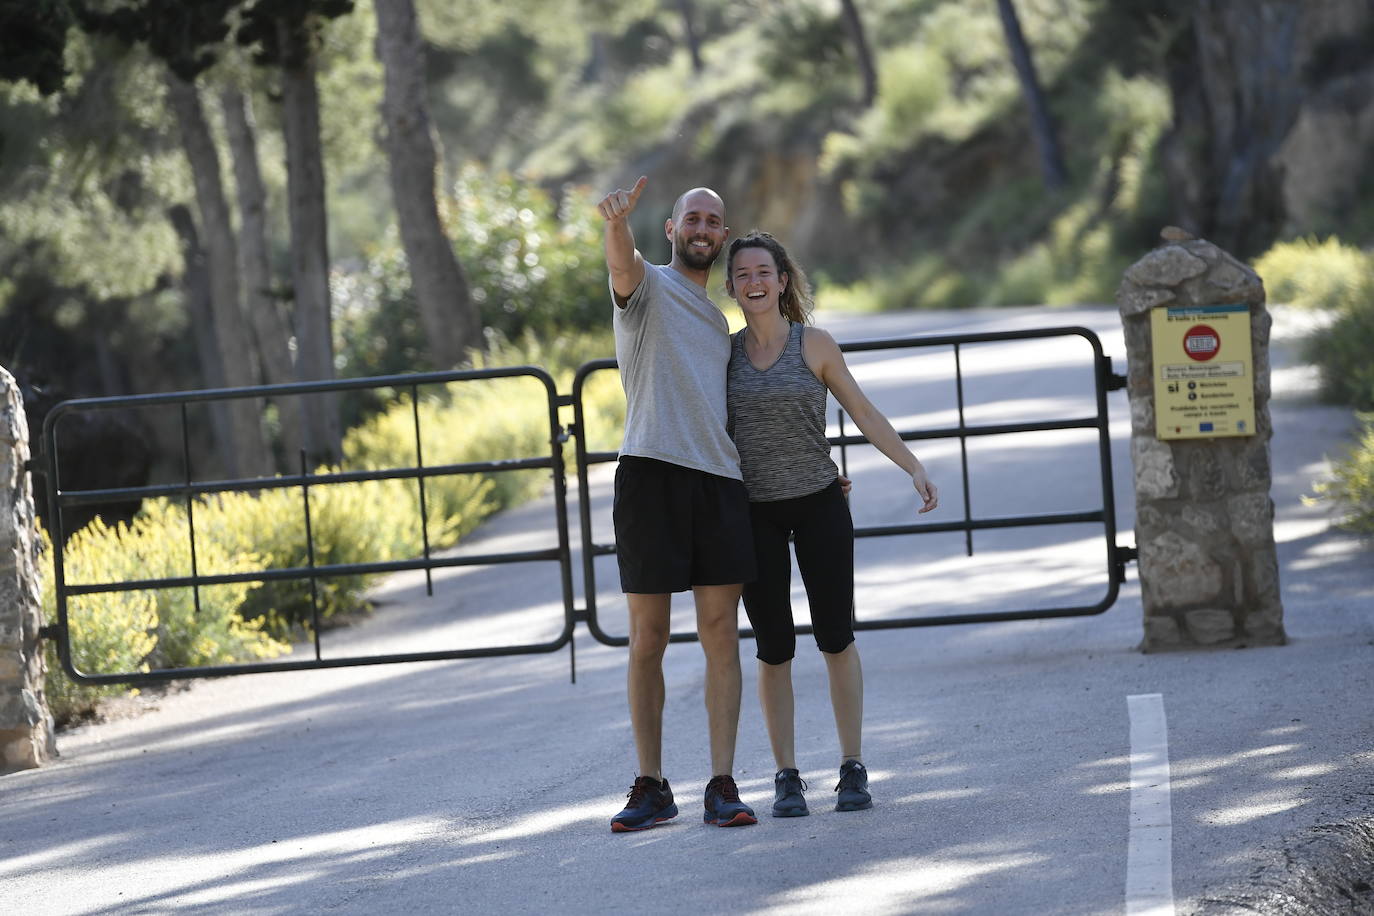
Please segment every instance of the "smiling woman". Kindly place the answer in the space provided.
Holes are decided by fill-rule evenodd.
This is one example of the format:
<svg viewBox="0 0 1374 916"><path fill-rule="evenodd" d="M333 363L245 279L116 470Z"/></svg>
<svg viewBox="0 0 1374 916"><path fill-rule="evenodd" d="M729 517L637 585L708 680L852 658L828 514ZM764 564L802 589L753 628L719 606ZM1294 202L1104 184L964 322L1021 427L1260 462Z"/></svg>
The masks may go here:
<svg viewBox="0 0 1374 916"><path fill-rule="evenodd" d="M791 558L787 543L794 540L797 563L805 582L815 638L827 664L840 751L837 810L850 811L872 807L867 772L861 760L863 680L853 627L854 594L853 525L838 469L831 457L825 426L826 396L832 393L870 442L907 473L927 512L937 507L938 495L921 464L855 382L834 339L823 330L805 327L810 298L804 273L774 237L756 230L730 244L725 285L743 311L747 327L734 335L727 377L728 430L735 442L750 503L750 518L759 577L744 587L743 598L758 646L759 693L777 766L773 817L809 815L795 753L791 667L796 644L790 593Z"/></svg>

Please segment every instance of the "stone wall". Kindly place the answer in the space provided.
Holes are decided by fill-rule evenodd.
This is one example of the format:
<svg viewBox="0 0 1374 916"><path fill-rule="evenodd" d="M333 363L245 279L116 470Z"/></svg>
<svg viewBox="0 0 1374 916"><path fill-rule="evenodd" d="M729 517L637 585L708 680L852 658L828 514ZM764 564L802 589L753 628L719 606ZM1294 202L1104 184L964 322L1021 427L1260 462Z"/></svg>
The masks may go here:
<svg viewBox="0 0 1374 916"><path fill-rule="evenodd" d="M36 767L56 755L53 724L44 699L44 660L38 633L41 621L36 563L38 547L30 479L24 465L30 457L26 419L21 398L14 377L0 366L0 773Z"/></svg>
<svg viewBox="0 0 1374 916"><path fill-rule="evenodd" d="M1116 300L1124 323L1128 360L1140 578L1144 608L1144 650L1205 646L1273 645L1285 642L1274 537L1269 440L1273 434L1270 418L1269 316L1262 281L1251 269L1216 246L1175 229L1165 229L1164 243L1127 270ZM1256 426L1254 435L1200 440L1159 440L1156 435L1151 313L1154 308L1216 305L1243 304L1250 306Z"/></svg>

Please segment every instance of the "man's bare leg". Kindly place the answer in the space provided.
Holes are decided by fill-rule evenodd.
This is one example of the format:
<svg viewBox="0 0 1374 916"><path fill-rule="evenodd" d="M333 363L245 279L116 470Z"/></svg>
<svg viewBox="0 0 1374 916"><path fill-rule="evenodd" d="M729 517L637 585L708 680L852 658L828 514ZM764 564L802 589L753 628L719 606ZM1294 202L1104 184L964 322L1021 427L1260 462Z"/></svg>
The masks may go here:
<svg viewBox="0 0 1374 916"><path fill-rule="evenodd" d="M667 594L626 594L629 611L629 660L627 674L627 695L639 766L639 775L662 781L662 722L665 694L662 660L669 640L671 595Z"/></svg>
<svg viewBox="0 0 1374 916"><path fill-rule="evenodd" d="M705 695L708 718L712 775L732 775L741 699L742 677L738 644L738 605L743 585L697 586L693 588L696 606L698 635L706 658L706 678Z"/></svg>

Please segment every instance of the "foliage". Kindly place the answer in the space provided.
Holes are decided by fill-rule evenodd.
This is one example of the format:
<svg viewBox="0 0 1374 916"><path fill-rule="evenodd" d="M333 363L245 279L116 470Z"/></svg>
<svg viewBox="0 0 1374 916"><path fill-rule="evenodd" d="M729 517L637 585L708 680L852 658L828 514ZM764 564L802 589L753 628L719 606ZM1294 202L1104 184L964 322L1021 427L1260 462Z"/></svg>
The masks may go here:
<svg viewBox="0 0 1374 916"><path fill-rule="evenodd" d="M1367 297L1343 309L1331 324L1318 331L1309 339L1306 350L1308 358L1318 365L1321 374L1323 394L1329 401L1352 405L1359 410L1374 410L1374 331L1374 298Z"/></svg>
<svg viewBox="0 0 1374 916"><path fill-rule="evenodd" d="M1254 267L1264 281L1270 300L1332 312L1333 320L1308 338L1305 355L1320 368L1324 397L1334 402L1349 404L1361 410L1374 410L1374 333L1374 255L1330 237L1323 241L1308 237L1277 244L1255 261Z"/></svg>
<svg viewBox="0 0 1374 916"><path fill-rule="evenodd" d="M241 23L234 38L241 46L253 48L254 61L263 65L279 65L286 69L299 69L304 65L317 39L322 22L349 14L353 9L355 0L253 0L241 11Z"/></svg>
<svg viewBox="0 0 1374 916"><path fill-rule="evenodd" d="M68 621L74 666L88 674L128 673L157 668L188 667L274 657L288 648L266 634L259 624L244 622L239 613L248 584L203 587L198 602L190 588L119 592L73 597L68 604ZM189 575L191 566L184 511L162 500L149 503L131 525L106 526L99 518L72 536L64 549L64 580L70 583L121 581ZM82 715L101 697L123 692L122 687L80 685L68 680L50 656L46 689L55 717L64 721ZM197 542L198 561L203 572L243 572L253 568L253 555L233 555L214 539ZM42 573L44 610L49 619L56 618L51 545L45 542Z"/></svg>
<svg viewBox="0 0 1374 916"><path fill-rule="evenodd" d="M208 665L275 657L288 649L285 641L313 630L316 605L321 623L366 608L365 591L375 577L354 575L317 578L314 601L309 580L202 586L198 605L190 588L108 593L71 599L69 610L75 665L86 673L107 673ZM418 407L424 465L433 466L549 455L551 435L546 388L530 377L457 382L421 390ZM295 487L248 493L220 493L193 503L197 571L204 576L307 567L312 560L306 538L305 505L301 490ZM419 557L423 550L418 483L412 479L313 485L309 489L310 541L316 566ZM191 572L190 522L185 504L164 499L147 501L132 523L111 528L98 519L71 537L63 554L66 581L75 583L186 576ZM425 479L425 506L430 549L452 546L494 512L534 496L548 482L548 471L529 470L441 475ZM378 469L415 466L415 405L404 392L384 411L344 436L344 469ZM570 391L575 366L608 353L609 342L603 333L495 345L485 359L490 366L543 365L552 368L558 391ZM615 450L624 418L624 396L614 372L600 372L589 379L583 397L591 450ZM70 682L50 657L47 692L56 716L64 722L89 713L99 698L123 692L123 687L86 687ZM43 554L44 610L48 619L55 619L51 546ZM571 442L562 445L566 468L573 462ZM559 424L571 423L570 410L564 407Z"/></svg>
<svg viewBox="0 0 1374 916"><path fill-rule="evenodd" d="M442 213L491 341L522 338L530 334L547 339L608 324L605 270L600 253L601 229L591 193L586 188L566 188L561 206L539 186L509 174L488 174L475 165L464 168ZM338 349L344 373L355 376L388 374L427 367L426 350L404 255L394 224L372 249L364 271L336 271L332 281L337 313Z"/></svg>
<svg viewBox="0 0 1374 916"><path fill-rule="evenodd" d="M1278 243L1254 261L1254 267L1264 281L1268 300L1308 308L1350 310L1359 303L1374 298L1374 257L1332 236L1320 241L1312 236Z"/></svg>
<svg viewBox="0 0 1374 916"><path fill-rule="evenodd" d="M89 3L81 8L80 17L83 28L90 32L111 35L128 44L143 43L179 77L190 82L213 64L218 49L231 30L226 18L242 0L199 0L193 4L180 0L124 0L116 5L104 9L100 3Z"/></svg>
<svg viewBox="0 0 1374 916"><path fill-rule="evenodd" d="M1374 414L1363 414L1359 417L1363 425L1361 437L1345 459L1334 465L1332 479L1318 484L1316 488L1320 496L1333 502L1343 514L1341 525L1364 534L1374 535Z"/></svg>
<svg viewBox="0 0 1374 916"><path fill-rule="evenodd" d="M67 34L75 20L71 0L0 0L0 82L27 80L44 96L60 91L67 72L64 63L64 52Z"/></svg>

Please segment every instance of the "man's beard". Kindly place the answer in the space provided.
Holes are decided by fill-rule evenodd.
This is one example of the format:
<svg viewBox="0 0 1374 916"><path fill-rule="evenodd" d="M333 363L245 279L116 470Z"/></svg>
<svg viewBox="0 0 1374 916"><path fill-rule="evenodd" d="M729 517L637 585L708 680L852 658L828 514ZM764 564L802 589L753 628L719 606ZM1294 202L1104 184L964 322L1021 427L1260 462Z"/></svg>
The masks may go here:
<svg viewBox="0 0 1374 916"><path fill-rule="evenodd" d="M679 237L677 241L677 252L685 265L695 270L702 270L709 269L718 257L723 246L719 245L706 249L698 249L691 246L691 240L685 240Z"/></svg>

